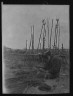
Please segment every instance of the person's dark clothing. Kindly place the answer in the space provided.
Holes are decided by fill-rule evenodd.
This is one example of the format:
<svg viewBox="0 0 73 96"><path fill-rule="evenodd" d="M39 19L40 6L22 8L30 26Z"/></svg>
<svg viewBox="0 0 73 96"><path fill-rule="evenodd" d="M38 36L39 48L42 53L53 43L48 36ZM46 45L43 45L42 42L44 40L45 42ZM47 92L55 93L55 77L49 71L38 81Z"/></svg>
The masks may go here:
<svg viewBox="0 0 73 96"><path fill-rule="evenodd" d="M51 56L49 62L48 59L44 66L44 69L48 71L49 73L53 75L54 76L52 77L57 76L59 75L62 62L62 59L58 56Z"/></svg>

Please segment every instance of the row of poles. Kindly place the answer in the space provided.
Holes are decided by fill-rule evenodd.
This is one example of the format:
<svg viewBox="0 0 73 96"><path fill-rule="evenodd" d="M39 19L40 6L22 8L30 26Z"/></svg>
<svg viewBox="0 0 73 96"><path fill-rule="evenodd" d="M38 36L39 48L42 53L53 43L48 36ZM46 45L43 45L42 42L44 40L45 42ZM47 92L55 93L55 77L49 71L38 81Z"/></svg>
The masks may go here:
<svg viewBox="0 0 73 96"><path fill-rule="evenodd" d="M29 48L30 49L32 45L32 50L34 50L34 26L35 25L31 26L31 38Z"/></svg>
<svg viewBox="0 0 73 96"><path fill-rule="evenodd" d="M29 50L32 46L32 51L34 48L34 26L35 25L31 26L31 40L30 38ZM27 39L26 41L26 51L27 49ZM33 32L33 33L32 34L32 32Z"/></svg>
<svg viewBox="0 0 73 96"><path fill-rule="evenodd" d="M56 19L57 22L55 26L55 30L54 43L53 48L58 48L59 50L60 37L60 26L59 19ZM38 48L36 49L41 49L41 43L42 33L43 35L43 44L42 49L44 50L45 49L45 45L46 33L46 27L45 29L46 25L46 20L44 18L42 21L42 26L40 35L39 39ZM48 36L48 48L51 49L51 43L53 30L53 18L52 20L51 33L49 29L50 29L49 26L49 20L47 18L47 22ZM31 26L31 41L30 39L29 50L32 46L32 50L34 50L34 26L35 25ZM26 50L27 48L27 39L26 41Z"/></svg>
<svg viewBox="0 0 73 96"><path fill-rule="evenodd" d="M55 31L54 42L54 46L52 47L56 48L59 48L60 38L60 28L59 19L56 19L57 23L55 26ZM51 42L52 38L53 24L53 18L52 20L51 33L49 35L50 29L49 31L50 27L49 29L49 22L47 18L47 22L48 36L48 48L52 49L51 48ZM42 28L43 30L44 28L43 37L43 51L45 49L45 45L46 31L45 27L46 23L45 20L46 19L42 20L43 25L42 23ZM41 33L39 39L38 47L39 49L39 45L41 49L41 45L40 41L42 33L42 29L41 31Z"/></svg>

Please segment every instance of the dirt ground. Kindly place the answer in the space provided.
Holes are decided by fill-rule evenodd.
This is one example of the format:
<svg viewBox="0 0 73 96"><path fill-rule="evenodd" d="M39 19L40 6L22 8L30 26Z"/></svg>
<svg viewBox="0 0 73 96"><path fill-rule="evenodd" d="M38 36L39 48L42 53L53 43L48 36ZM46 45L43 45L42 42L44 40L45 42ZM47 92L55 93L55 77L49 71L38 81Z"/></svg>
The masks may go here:
<svg viewBox="0 0 73 96"><path fill-rule="evenodd" d="M20 74L20 75L22 79L23 80L19 80L20 77L18 75L18 79L15 80L15 77L14 75L16 71L17 74L19 71L22 72L22 71L17 69L18 70L14 71L14 74L9 74L12 73L10 69L10 72L7 72L6 76L6 80L8 80L8 78L11 79L9 78L14 78L14 79L11 80L13 81L6 81L9 83L6 85L10 87L7 87L11 90L10 94L12 94L14 91L14 94L21 94L19 93L26 94L50 94L65 93L69 93L70 91L70 86L69 88L70 84L69 85L70 81L69 68L67 65L67 68L63 70L63 68L61 69L60 73L60 77L61 78L57 79L52 80L54 79L50 79L46 80L45 78L44 83L46 84L50 86L51 86L51 91L42 91L38 89L39 85L35 86L36 87L32 86L27 86L26 82L23 81L28 81L30 78L32 80L33 77L35 80L33 81L37 80L34 78L36 78L36 73L37 72L33 73L34 72L30 73L32 75L28 75L28 79L26 74L26 76L22 74L25 74L23 73ZM30 71L32 69L29 69L27 70L28 73L28 70ZM41 80L40 78L40 82L43 82ZM24 78L22 78L23 75ZM24 79L27 78L26 80ZM42 78L44 78L43 76Z"/></svg>
<svg viewBox="0 0 73 96"><path fill-rule="evenodd" d="M60 78L58 79L44 79L44 74L46 73L42 71L41 70L40 75L36 75L39 74L38 69L35 68L36 65L40 65L36 62L28 61L28 62L26 61L25 63L22 61L16 58L16 61L14 58L11 62L11 59L10 62L8 58L8 61L6 58L5 64L6 62L5 68L6 66L5 71L5 86L8 91L7 93L10 94L56 94L60 93L58 94L65 93L70 93L70 67L69 58L67 59L67 63L66 65L61 67L60 74ZM45 91L39 90L39 86L41 86L41 84L46 84L51 87L51 90L46 91L45 89ZM32 83L35 81L36 81L36 83ZM9 58L12 59L12 58L13 57ZM30 82L31 81L33 82Z"/></svg>
<svg viewBox="0 0 73 96"><path fill-rule="evenodd" d="M70 86L69 88L70 84L69 86L70 81L69 83L70 79L69 81L69 75L67 74L62 74L60 77L59 81L55 80L52 80L48 79L50 80L45 80L45 83L53 88L51 89L53 90L46 92L47 91L42 91L38 90L38 87L32 87L28 89L27 94L51 94L64 93L69 93L70 91ZM55 86L55 88L52 87Z"/></svg>

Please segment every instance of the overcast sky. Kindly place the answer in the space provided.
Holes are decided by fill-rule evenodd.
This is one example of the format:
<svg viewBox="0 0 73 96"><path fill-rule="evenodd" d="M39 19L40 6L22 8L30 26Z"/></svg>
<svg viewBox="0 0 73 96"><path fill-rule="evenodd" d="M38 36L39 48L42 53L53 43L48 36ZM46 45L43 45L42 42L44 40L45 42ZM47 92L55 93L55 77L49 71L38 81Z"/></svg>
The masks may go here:
<svg viewBox="0 0 73 96"><path fill-rule="evenodd" d="M28 46L29 48L29 44L31 36L31 26L34 25L34 32L35 36L34 34L35 42L34 40L35 44L35 48L37 48L38 44L38 41L41 30L42 23L42 19L47 19L48 17L50 25L50 27L49 25L51 31L51 22L52 18L54 21L54 25L55 27L56 22L56 18L59 18L61 30L60 41L60 48L62 43L64 44L64 48L69 48L69 6L67 5L2 5L2 37L3 45L5 45L11 48L17 49L21 49L25 48L26 44L26 38L28 41ZM48 45L48 41L47 43L48 37L48 36L47 34L46 36L46 48ZM54 27L53 28L53 35L54 37ZM53 37L52 38L52 46L53 44ZM47 27L46 30L47 32ZM48 31L47 33L48 35Z"/></svg>

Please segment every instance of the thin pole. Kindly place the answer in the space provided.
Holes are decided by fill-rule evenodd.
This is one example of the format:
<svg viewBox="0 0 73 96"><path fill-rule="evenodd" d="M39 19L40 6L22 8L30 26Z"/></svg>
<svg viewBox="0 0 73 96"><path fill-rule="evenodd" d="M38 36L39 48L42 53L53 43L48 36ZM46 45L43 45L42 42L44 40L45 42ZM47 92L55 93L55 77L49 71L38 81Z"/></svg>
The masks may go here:
<svg viewBox="0 0 73 96"><path fill-rule="evenodd" d="M41 33L39 39L38 48L39 50L39 43L41 48L41 43L40 43L42 32L43 27L42 25Z"/></svg>
<svg viewBox="0 0 73 96"><path fill-rule="evenodd" d="M63 42L62 45L62 52L64 48L63 47Z"/></svg>
<svg viewBox="0 0 73 96"><path fill-rule="evenodd" d="M31 40L30 38L30 43L29 48L30 50L31 44L32 43Z"/></svg>
<svg viewBox="0 0 73 96"><path fill-rule="evenodd" d="M55 24L55 35L54 39L55 43L55 47L57 47L57 34L56 30L57 28Z"/></svg>
<svg viewBox="0 0 73 96"><path fill-rule="evenodd" d="M57 46L58 42L58 24L56 27L56 32L57 30L56 35L56 47L59 47Z"/></svg>
<svg viewBox="0 0 73 96"><path fill-rule="evenodd" d="M58 29L58 25L59 19L56 19L57 23L56 25L57 31L57 32L56 36L57 34L56 39L57 39L56 41L56 44L58 42L59 43L59 41L58 41L57 41L58 40L60 39L59 38L58 33L59 35Z"/></svg>
<svg viewBox="0 0 73 96"><path fill-rule="evenodd" d="M41 48L41 41L40 43L40 50Z"/></svg>
<svg viewBox="0 0 73 96"><path fill-rule="evenodd" d="M59 26L59 38L58 43L58 47L59 49L60 37L60 23Z"/></svg>
<svg viewBox="0 0 73 96"><path fill-rule="evenodd" d="M27 49L27 39L26 41L26 51Z"/></svg>
<svg viewBox="0 0 73 96"><path fill-rule="evenodd" d="M56 44L56 39L55 41L56 35L56 28L55 26L55 30L54 39L54 48Z"/></svg>
<svg viewBox="0 0 73 96"><path fill-rule="evenodd" d="M47 23L44 22L45 20L42 21L44 27L43 38L43 50L44 52L45 44L45 38L46 34L45 25Z"/></svg>
<svg viewBox="0 0 73 96"><path fill-rule="evenodd" d="M50 40L50 50L51 48L51 42L52 34L53 22L53 18L52 20L52 25L51 29Z"/></svg>
<svg viewBox="0 0 73 96"><path fill-rule="evenodd" d="M44 51L45 41L44 43L45 39L44 34L43 32L43 49Z"/></svg>
<svg viewBox="0 0 73 96"><path fill-rule="evenodd" d="M32 44L31 42L32 46L32 51L33 49L33 36L32 29L32 25L31 27L31 40Z"/></svg>
<svg viewBox="0 0 73 96"><path fill-rule="evenodd" d="M47 17L47 22L48 34L48 49L49 47L49 22Z"/></svg>
<svg viewBox="0 0 73 96"><path fill-rule="evenodd" d="M33 35L32 40L33 50L34 48L34 24L33 26Z"/></svg>
<svg viewBox="0 0 73 96"><path fill-rule="evenodd" d="M31 36L29 48L29 50L32 45L32 25L31 28Z"/></svg>

